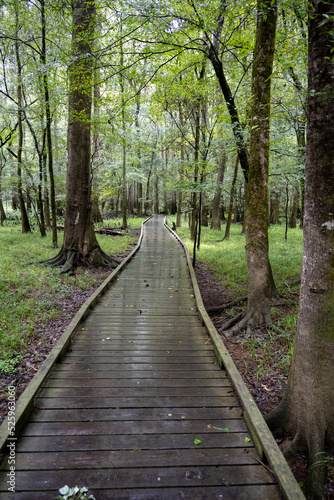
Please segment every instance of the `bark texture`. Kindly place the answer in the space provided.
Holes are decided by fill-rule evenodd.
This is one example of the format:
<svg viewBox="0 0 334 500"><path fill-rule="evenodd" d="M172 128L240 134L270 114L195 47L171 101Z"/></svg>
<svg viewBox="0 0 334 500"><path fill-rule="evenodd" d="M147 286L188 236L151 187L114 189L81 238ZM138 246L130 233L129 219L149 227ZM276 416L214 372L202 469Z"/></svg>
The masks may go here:
<svg viewBox="0 0 334 500"><path fill-rule="evenodd" d="M252 73L251 141L250 149L249 172L246 207L246 253L249 283L248 306L246 318L247 325L254 327L270 323L270 309L271 285L270 267L268 253L269 246L268 237L268 185L269 151L270 108L271 86L271 78L273 63L277 14L277 5L270 0L262 1L258 0L258 8L257 31Z"/></svg>
<svg viewBox="0 0 334 500"><path fill-rule="evenodd" d="M333 10L332 2L312 0L309 9L309 54L308 85L309 89L307 111L308 121L307 132L304 225L304 252L298 322L294 354L286 392L280 404L267 418L268 423L277 435L287 433L293 435L293 441L285 453L292 454L301 447L308 449L310 465L308 477L306 495L308 499L326 499L324 484L324 467L325 445L334 447L334 413L333 409L334 393L334 232L334 183L328 181L334 179L334 170L333 157L334 153L333 132L334 108L334 66L332 55L334 46L332 34L334 29Z"/></svg>
<svg viewBox="0 0 334 500"><path fill-rule="evenodd" d="M95 18L95 6L93 1L83 0L73 2L72 62L69 69L69 106L68 149L67 190L64 237L62 249L56 257L47 263L54 265L62 265L64 273L81 263L86 263L116 267L117 263L108 257L98 245L91 220L91 117L93 74L93 57L92 52Z"/></svg>

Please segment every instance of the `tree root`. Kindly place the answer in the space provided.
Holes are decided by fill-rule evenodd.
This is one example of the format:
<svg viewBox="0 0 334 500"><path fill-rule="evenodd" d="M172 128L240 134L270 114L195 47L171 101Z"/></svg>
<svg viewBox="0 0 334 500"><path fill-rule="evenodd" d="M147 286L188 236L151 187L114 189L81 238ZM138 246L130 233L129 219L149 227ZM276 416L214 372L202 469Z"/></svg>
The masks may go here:
<svg viewBox="0 0 334 500"><path fill-rule="evenodd" d="M226 336L226 338L230 338L236 335L242 330L249 327L249 322L252 318L252 314L248 312L249 313L243 314L243 315L242 319L233 327L231 329L227 330L224 332L224 336ZM222 332L223 330L223 326L220 331Z"/></svg>
<svg viewBox="0 0 334 500"><path fill-rule="evenodd" d="M46 265L52 267L60 267L60 274L66 274L74 271L80 264L89 264L94 266L103 267L116 268L120 263L119 261L109 256L97 245L89 254L84 256L79 254L79 253L75 247L63 248L60 251L55 257L40 262L40 264Z"/></svg>
<svg viewBox="0 0 334 500"><path fill-rule="evenodd" d="M229 302L222 304L221 305L208 308L207 309L208 314L212 314L217 313L224 309L231 307L239 303L247 300L248 296L247 295L245 296L238 297Z"/></svg>
<svg viewBox="0 0 334 500"><path fill-rule="evenodd" d="M243 312L240 313L227 321L218 329L219 333L223 332L231 327L236 323L240 321L244 317L245 313Z"/></svg>

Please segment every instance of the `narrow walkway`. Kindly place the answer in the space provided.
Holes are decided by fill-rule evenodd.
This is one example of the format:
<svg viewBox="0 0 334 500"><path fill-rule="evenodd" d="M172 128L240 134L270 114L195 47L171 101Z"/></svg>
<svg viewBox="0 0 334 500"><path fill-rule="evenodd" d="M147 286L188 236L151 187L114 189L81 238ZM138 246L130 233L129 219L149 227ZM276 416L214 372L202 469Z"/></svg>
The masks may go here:
<svg viewBox="0 0 334 500"><path fill-rule="evenodd" d="M68 354L56 369L37 401L37 406L17 443L16 464L16 494L7 493L8 464L6 459L0 473L0 499L37 500L53 499L63 485L87 487L97 500L201 499L272 500L282 498L273 477L258 461L256 452L242 417L242 411L229 380L216 362L211 345L197 315L185 257L182 248L164 227L162 217L155 216L146 224L142 247L83 324Z"/></svg>

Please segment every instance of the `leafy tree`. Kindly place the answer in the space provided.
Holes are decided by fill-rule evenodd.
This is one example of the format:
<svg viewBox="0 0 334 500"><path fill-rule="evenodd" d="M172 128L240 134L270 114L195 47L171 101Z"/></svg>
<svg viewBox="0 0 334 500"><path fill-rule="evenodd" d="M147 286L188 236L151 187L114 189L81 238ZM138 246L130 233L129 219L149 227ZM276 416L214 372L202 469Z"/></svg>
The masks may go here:
<svg viewBox="0 0 334 500"><path fill-rule="evenodd" d="M91 185L90 181L91 169L91 116L94 63L92 50L93 44L95 21L95 2L88 0L75 0L72 5L73 17L72 46L72 56L69 71L69 108L68 141L67 199L66 204L64 239L62 248L56 257L46 262L52 265L63 265L63 272L67 272L80 263L85 261L94 264L116 267L117 263L107 256L98 245L91 220Z"/></svg>
<svg viewBox="0 0 334 500"><path fill-rule="evenodd" d="M304 252L297 332L293 359L286 391L280 404L266 419L276 435L289 434L294 437L285 452L287 456L295 454L298 450L308 448L310 465L307 483L307 499L326 499L324 485L324 463L322 459L326 443L333 448L334 440L334 414L333 410L334 390L334 333L334 223L333 216L334 184L328 180L334 178L332 129L334 117L334 102L333 98L334 72L333 54L334 10L331 2L313 0L309 4L308 94L307 103L307 113L308 121L307 132L304 229Z"/></svg>

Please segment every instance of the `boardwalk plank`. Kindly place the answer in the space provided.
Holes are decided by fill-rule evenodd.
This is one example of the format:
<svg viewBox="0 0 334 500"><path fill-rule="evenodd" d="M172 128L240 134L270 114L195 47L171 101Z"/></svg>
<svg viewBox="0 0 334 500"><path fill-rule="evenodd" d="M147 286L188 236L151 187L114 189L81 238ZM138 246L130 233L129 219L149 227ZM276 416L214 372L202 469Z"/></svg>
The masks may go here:
<svg viewBox="0 0 334 500"><path fill-rule="evenodd" d="M77 435L35 436L22 437L19 442L17 448L18 452L42 452L57 451L61 452L65 450L77 451L100 450L129 450L131 451L140 449L145 450L168 450L195 449L198 447L194 442L195 438L201 440L201 449L212 455L219 449L235 447L245 449L253 448L253 443L249 442L245 442L245 438L249 436L248 432L242 433L203 433L199 432L195 434L168 434L168 440L165 434L151 434L135 435L131 434L123 435Z"/></svg>
<svg viewBox="0 0 334 500"><path fill-rule="evenodd" d="M186 433L196 433L198 432L211 434L218 433L223 433L224 428L229 429L227 433L240 432L247 432L247 427L242 419L227 419L223 421L209 420L181 420L177 421L173 420L153 421L126 421L70 422L47 422L29 423L23 431L22 435L27 436L75 435L110 434L159 434L177 433L181 434ZM165 418L169 418L166 414Z"/></svg>
<svg viewBox="0 0 334 500"><path fill-rule="evenodd" d="M134 488L161 487L218 486L240 485L261 483L268 484L275 482L274 477L259 464L255 465L202 466L184 467L129 468L119 469L107 468L95 470L90 468L81 470L74 469L66 470L53 470L51 475L49 471L18 471L16 477L17 491L23 491L36 489L42 491L58 488L60 484L72 484L74 473L78 484L88 484L93 492L97 488L101 489L122 488ZM2 485L6 472L0 472L0 484Z"/></svg>
<svg viewBox="0 0 334 500"><path fill-rule="evenodd" d="M155 488L136 489L109 490L95 490L94 493L96 500L257 500L260 498L274 500L280 500L281 496L276 485L269 485L251 485L215 487L208 486L202 487L171 488L159 489ZM2 500L31 500L31 493L18 492L11 494L2 493ZM54 500L55 495L60 493L55 490L47 492L39 492L38 500Z"/></svg>

